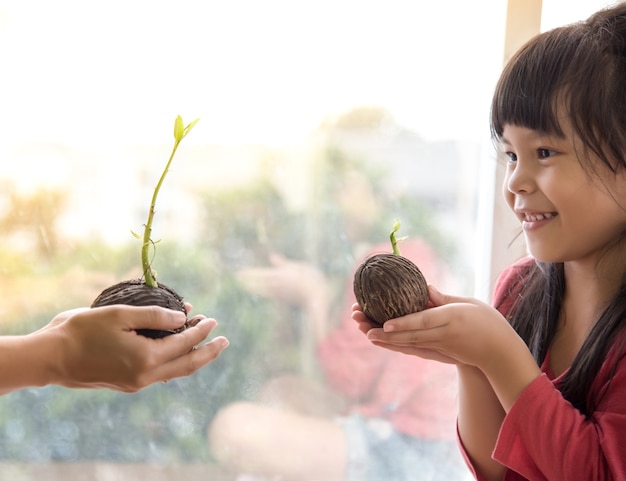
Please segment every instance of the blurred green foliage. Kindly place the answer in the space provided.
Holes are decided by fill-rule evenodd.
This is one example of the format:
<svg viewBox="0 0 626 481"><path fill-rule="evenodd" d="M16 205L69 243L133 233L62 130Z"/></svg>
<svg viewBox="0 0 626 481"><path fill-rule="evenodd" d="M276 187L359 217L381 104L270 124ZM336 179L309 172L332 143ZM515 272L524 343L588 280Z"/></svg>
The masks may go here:
<svg viewBox="0 0 626 481"><path fill-rule="evenodd" d="M253 397L264 380L283 365L292 365L297 356L297 344L277 347L276 330L272 329L273 319L285 314L283 309L243 292L234 278L237 268L264 261L261 232L271 233L274 248L292 251L293 232L298 232L275 190L268 184L262 183L249 189L206 196L202 243L189 247L164 240L158 244L158 261L164 282L173 287L194 305L194 312L204 313L219 320L221 324L214 334L225 334L234 341L218 360L191 377L152 386L134 394L124 394L108 391L72 390L56 387L23 390L0 397L0 459L30 461L100 459L120 462L175 461L198 461L207 459L206 431L209 421L218 408L231 401ZM103 245L92 244L79 246L69 254L58 256L43 268L23 259L21 275L34 275L50 278L50 283L60 296L72 291L72 285L55 285L54 280L63 272L78 264L88 271L106 270L117 278L138 264L137 243L116 250ZM60 310L73 306L58 304L25 316L15 313L16 320L6 319L1 334L28 333L43 326ZM3 276L18 273L16 266Z"/></svg>
<svg viewBox="0 0 626 481"><path fill-rule="evenodd" d="M345 233L346 213L339 210L337 199L345 187L347 172L358 171L370 181L381 207L380 217L368 221L370 228L365 235L370 242L385 242L394 218L401 218L404 235L420 235L438 249L443 257L451 261L455 249L438 231L435 220L415 197L387 198L375 188L382 174L378 169L370 170L338 149L329 148L320 153L321 161L311 180L314 184L310 212L290 212L273 183L262 179L249 186L221 191L207 191L199 196L201 211L199 241L192 245L177 243L176 233L165 233L157 248L156 264L160 280L175 289L194 305L194 311L214 317L221 323L213 335L224 334L232 341L229 348L212 364L190 377L152 386L134 394L124 394L108 391L72 390L56 387L23 390L0 397L0 459L31 462L55 460L105 460L121 462L180 462L209 460L205 430L216 411L233 400L252 399L266 380L281 371L300 369L300 326L295 308L260 299L242 290L235 278L238 268L267 264L269 252L276 251L290 258L315 262L331 279L343 279L354 265L353 240ZM61 310L86 304L73 296L72 269L79 265L84 273L105 273L118 281L139 264L138 244L130 238L129 245L117 248L91 242L75 246L41 263L36 257L7 251L0 253L3 277L22 276L48 280L47 285L60 300L56 303L37 304L37 293L32 293L33 307L26 312L8 312L0 334L30 332L44 325Z"/></svg>

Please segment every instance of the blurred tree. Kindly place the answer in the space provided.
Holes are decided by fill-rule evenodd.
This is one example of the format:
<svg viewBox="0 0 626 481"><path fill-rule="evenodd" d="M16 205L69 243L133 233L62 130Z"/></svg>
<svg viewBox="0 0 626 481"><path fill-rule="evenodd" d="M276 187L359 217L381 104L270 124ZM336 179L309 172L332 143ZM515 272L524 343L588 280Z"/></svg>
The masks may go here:
<svg viewBox="0 0 626 481"><path fill-rule="evenodd" d="M4 193L6 197L6 211L0 218L0 231L5 237L21 232L27 234L34 246L37 255L46 259L51 259L57 251L58 243L58 235L56 223L66 199L63 191L43 188L29 194L22 194L9 186Z"/></svg>
<svg viewBox="0 0 626 481"><path fill-rule="evenodd" d="M424 238L438 253L442 261L452 264L458 251L454 240L447 238L440 225L431 200L419 190L413 191L398 189L394 182L401 156L406 155L406 149L410 148L412 161L427 166L438 159L425 154L419 149L425 143L417 134L402 127L386 108L377 106L360 106L334 117L327 117L320 125L317 132L323 139L321 151L316 160L313 179L316 199L330 199L330 203L314 202L314 210L318 211L320 223L325 226L324 233L336 236L321 242L337 242L341 233L352 232L348 237L357 238L375 243L386 242L388 233L396 217L402 221L403 235ZM345 198L353 193L354 183L368 182L369 196L362 196L358 201ZM413 141L405 147L401 142L409 136ZM337 205L344 205L343 212L337 211ZM331 229L327 228L332 221L338 223Z"/></svg>

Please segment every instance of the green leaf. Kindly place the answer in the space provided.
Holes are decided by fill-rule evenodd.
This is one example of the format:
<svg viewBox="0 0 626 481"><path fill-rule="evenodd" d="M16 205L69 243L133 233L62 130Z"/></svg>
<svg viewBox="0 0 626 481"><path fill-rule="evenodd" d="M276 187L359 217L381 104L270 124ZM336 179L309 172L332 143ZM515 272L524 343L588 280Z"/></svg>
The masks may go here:
<svg viewBox="0 0 626 481"><path fill-rule="evenodd" d="M185 130L183 121L182 116L178 115L175 120L174 131L174 136L175 140L179 142L181 141L185 134Z"/></svg>
<svg viewBox="0 0 626 481"><path fill-rule="evenodd" d="M131 229L131 233L136 239L143 240L142 236L141 236L133 231Z"/></svg>
<svg viewBox="0 0 626 481"><path fill-rule="evenodd" d="M201 118L197 118L189 124L184 128L183 138L188 134L197 123L200 119Z"/></svg>

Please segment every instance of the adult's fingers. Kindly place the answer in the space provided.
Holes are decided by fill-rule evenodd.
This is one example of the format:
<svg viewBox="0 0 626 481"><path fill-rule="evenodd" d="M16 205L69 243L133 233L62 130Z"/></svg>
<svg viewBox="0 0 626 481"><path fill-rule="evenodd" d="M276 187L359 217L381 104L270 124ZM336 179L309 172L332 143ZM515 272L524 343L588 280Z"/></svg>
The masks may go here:
<svg viewBox="0 0 626 481"><path fill-rule="evenodd" d="M107 306L94 308L92 310L117 321L121 323L124 329L133 330L142 329L165 330L173 330L182 326L186 322L186 317L183 312L156 306L140 306L118 305Z"/></svg>
<svg viewBox="0 0 626 481"><path fill-rule="evenodd" d="M220 354L229 344L228 339L222 336L218 336L210 341L193 349L190 353L167 364L162 367L163 373L165 373L158 377L162 377L166 380L190 375L211 362L217 358Z"/></svg>
<svg viewBox="0 0 626 481"><path fill-rule="evenodd" d="M184 333L172 335L160 341L168 340L168 338L186 338L178 342L178 349L172 352L177 352L183 348L183 353L156 367L151 374L152 382L161 381L167 381L174 378L187 376L194 373L199 369L217 358L222 351L229 345L229 340L221 335L202 345L197 345L195 332L193 336L185 336L184 334L190 331L198 329L201 333L206 325L210 325L212 329L217 324L211 318L200 322L196 327L187 329ZM203 335L200 340L207 336Z"/></svg>
<svg viewBox="0 0 626 481"><path fill-rule="evenodd" d="M203 318L190 327L179 333L170 335L158 340L158 355L157 361L161 364L171 361L189 353L192 349L204 340L218 324L215 319ZM155 341L147 339L149 341Z"/></svg>

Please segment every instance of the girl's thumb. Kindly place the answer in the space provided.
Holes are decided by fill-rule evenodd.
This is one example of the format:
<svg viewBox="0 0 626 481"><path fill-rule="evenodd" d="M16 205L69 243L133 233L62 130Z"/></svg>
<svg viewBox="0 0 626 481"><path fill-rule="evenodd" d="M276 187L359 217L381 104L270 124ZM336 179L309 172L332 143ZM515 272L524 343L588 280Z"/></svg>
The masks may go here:
<svg viewBox="0 0 626 481"><path fill-rule="evenodd" d="M448 295L441 292L433 285L429 283L428 288L429 299L429 303L433 307L435 307L455 302L454 296Z"/></svg>

